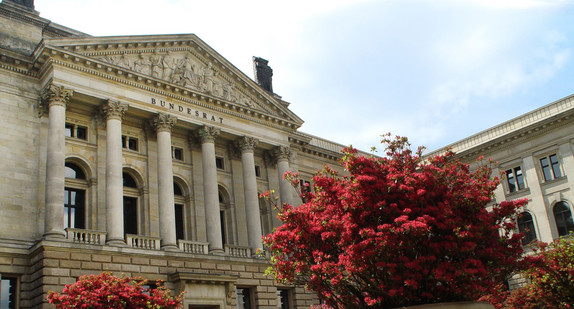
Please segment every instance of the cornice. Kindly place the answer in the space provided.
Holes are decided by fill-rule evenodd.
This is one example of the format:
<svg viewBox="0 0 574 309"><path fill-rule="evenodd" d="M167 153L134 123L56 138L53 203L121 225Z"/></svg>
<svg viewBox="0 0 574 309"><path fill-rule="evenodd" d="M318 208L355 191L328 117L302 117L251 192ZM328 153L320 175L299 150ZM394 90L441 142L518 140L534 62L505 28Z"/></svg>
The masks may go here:
<svg viewBox="0 0 574 309"><path fill-rule="evenodd" d="M20 74L32 77L37 77L37 74L33 70L33 63L30 57L23 56L23 55L7 49L0 47L0 69L11 71Z"/></svg>
<svg viewBox="0 0 574 309"><path fill-rule="evenodd" d="M41 66L36 76L40 76L52 66L58 65L106 79L153 93L172 99L181 101L232 116L279 129L290 131L294 131L302 124L251 108L187 88L147 75L142 74L82 55L73 53L68 50L51 46L44 46L35 52L37 60L35 67Z"/></svg>
<svg viewBox="0 0 574 309"><path fill-rule="evenodd" d="M463 160L467 160L471 158L477 157L482 155L487 157L494 153L506 150L525 142L529 139L549 133L551 131L566 125L571 124L574 117L574 109L573 111L551 120L540 123L511 134L509 134L494 140L480 145L479 147L475 147L455 153L457 157ZM440 149L426 156L426 157L439 154Z"/></svg>

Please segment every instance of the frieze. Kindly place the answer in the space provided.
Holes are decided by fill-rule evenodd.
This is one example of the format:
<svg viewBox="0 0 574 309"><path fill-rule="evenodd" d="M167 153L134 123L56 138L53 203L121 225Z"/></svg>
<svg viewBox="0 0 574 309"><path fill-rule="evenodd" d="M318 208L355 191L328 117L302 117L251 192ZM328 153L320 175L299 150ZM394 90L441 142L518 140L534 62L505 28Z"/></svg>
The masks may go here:
<svg viewBox="0 0 574 309"><path fill-rule="evenodd" d="M124 53L104 56L99 59L105 62L146 75L173 83L186 88L200 92L251 108L264 111L268 113L275 114L272 110L256 103L254 99L243 93L231 79L218 70L211 61L204 64L196 59L190 52L172 52L174 51L160 52L156 50L152 53Z"/></svg>

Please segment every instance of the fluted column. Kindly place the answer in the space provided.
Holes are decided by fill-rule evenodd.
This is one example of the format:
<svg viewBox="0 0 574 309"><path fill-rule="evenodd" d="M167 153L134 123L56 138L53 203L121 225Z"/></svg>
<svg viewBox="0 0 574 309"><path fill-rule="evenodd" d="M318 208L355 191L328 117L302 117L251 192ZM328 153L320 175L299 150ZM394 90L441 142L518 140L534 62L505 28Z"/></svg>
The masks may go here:
<svg viewBox="0 0 574 309"><path fill-rule="evenodd" d="M164 250L178 250L177 244L175 224L175 213L172 160L171 149L171 131L176 122L177 118L164 113L160 113L150 120L150 122L157 135L158 153L158 187L159 209L159 216L161 245Z"/></svg>
<svg viewBox="0 0 574 309"><path fill-rule="evenodd" d="M252 137L244 137L237 141L236 146L240 149L243 169L243 175L244 191L246 215L247 222L248 240L250 248L254 252L262 248L262 240L261 223L257 185L255 170L254 151L258 140Z"/></svg>
<svg viewBox="0 0 574 309"><path fill-rule="evenodd" d="M291 151L289 147L285 146L279 146L274 149L273 152L274 157L277 163L277 167L279 180L279 195L281 204L286 203L290 205L294 205L293 197L293 193L294 189L289 181L283 179L284 174L290 170L289 159L291 155Z"/></svg>
<svg viewBox="0 0 574 309"><path fill-rule="evenodd" d="M125 244L124 233L123 185L122 152L122 131L121 127L123 117L128 106L124 103L110 100L100 107L106 120L106 182L105 186L106 190L106 218L107 244L121 246Z"/></svg>
<svg viewBox="0 0 574 309"><path fill-rule="evenodd" d="M45 227L44 236L46 239L65 238L64 225L64 197L65 175L65 115L66 105L74 92L61 86L50 85L42 94L42 100L48 107L49 119L47 143L46 177L45 196Z"/></svg>
<svg viewBox="0 0 574 309"><path fill-rule="evenodd" d="M199 130L199 135L201 139L202 147L203 178L204 186L204 192L205 208L207 228L207 239L209 243L209 251L215 254L223 254L224 252L221 231L220 208L219 203L217 177L215 150L215 138L220 134L220 130L213 127L205 126Z"/></svg>

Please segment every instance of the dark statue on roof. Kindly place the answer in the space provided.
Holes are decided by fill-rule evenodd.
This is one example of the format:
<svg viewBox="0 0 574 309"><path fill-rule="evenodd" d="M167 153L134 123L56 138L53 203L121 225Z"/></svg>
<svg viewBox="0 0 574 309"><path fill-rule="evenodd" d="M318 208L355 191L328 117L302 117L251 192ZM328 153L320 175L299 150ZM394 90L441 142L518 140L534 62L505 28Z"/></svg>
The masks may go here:
<svg viewBox="0 0 574 309"><path fill-rule="evenodd" d="M12 2L23 6L30 9L34 10L34 0L9 0Z"/></svg>
<svg viewBox="0 0 574 309"><path fill-rule="evenodd" d="M255 70L255 74L256 82L265 90L272 93L273 91L272 86L272 82L273 70L268 65L268 60L261 58L257 57L253 57L254 64Z"/></svg>

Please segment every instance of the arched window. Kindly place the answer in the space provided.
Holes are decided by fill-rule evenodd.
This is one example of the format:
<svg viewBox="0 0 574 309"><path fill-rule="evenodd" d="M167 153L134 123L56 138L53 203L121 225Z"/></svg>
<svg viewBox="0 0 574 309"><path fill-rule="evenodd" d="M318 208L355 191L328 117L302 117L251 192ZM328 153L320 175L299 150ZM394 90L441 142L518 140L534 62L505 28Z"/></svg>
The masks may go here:
<svg viewBox="0 0 574 309"><path fill-rule="evenodd" d="M124 234L131 234L138 235L138 199L139 195L138 184L135 178L128 173L124 171L122 175L123 179L124 193L123 199L124 217Z"/></svg>
<svg viewBox="0 0 574 309"><path fill-rule="evenodd" d="M574 224L571 212L568 206L565 202L557 202L553 208L553 211L558 232L559 236L564 236L569 234L569 232L574 232Z"/></svg>
<svg viewBox="0 0 574 309"><path fill-rule="evenodd" d="M174 182L173 184L174 188L175 216L176 239L185 239L184 209L185 199L184 201L183 191L181 187L178 183Z"/></svg>
<svg viewBox="0 0 574 309"><path fill-rule="evenodd" d="M233 244L234 242L232 232L233 234L233 222L229 195L223 187L219 186L218 196L219 200L220 208L220 219L222 239L222 244Z"/></svg>
<svg viewBox="0 0 574 309"><path fill-rule="evenodd" d="M261 223L261 230L263 235L267 235L271 232L273 227L272 216L272 210L269 204L265 199L266 198L259 198L260 219Z"/></svg>
<svg viewBox="0 0 574 309"><path fill-rule="evenodd" d="M65 176L64 207L64 228L72 228L85 229L85 207L87 183L85 173L78 165L70 162L65 162Z"/></svg>
<svg viewBox="0 0 574 309"><path fill-rule="evenodd" d="M522 212L518 217L517 221L518 225L519 231L524 234L524 238L522 240L523 245L527 245L536 240L537 238L536 232L532 215L528 212Z"/></svg>

